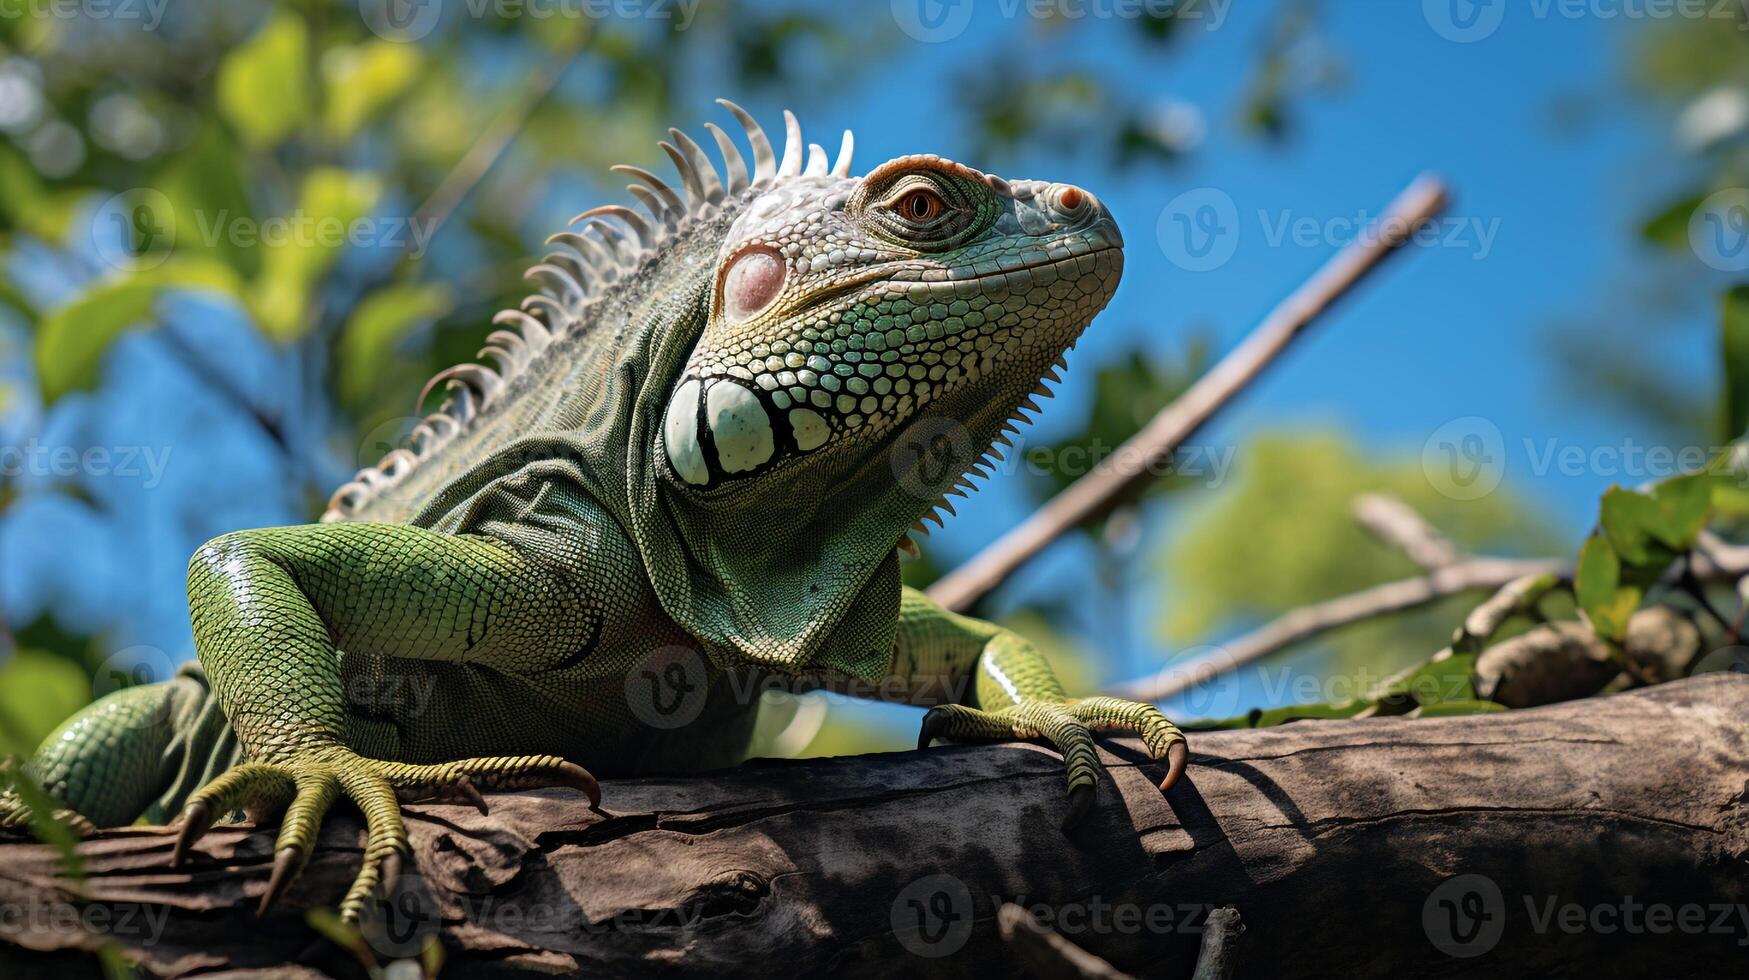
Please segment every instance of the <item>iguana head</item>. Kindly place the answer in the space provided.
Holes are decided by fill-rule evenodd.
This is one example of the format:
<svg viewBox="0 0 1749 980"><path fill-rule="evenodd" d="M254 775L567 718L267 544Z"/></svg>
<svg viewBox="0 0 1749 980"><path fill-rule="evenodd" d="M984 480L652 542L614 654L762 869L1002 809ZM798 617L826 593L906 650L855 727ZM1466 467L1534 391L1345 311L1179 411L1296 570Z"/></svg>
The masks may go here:
<svg viewBox="0 0 1749 980"><path fill-rule="evenodd" d="M785 486L861 481L864 496L900 482L931 489L926 505L985 452L1112 295L1122 270L1122 241L1111 215L1093 195L1073 184L999 178L934 155L912 155L889 160L860 178L827 174L773 182L742 208L718 249L707 326L674 384L664 413L661 446L671 481L701 497L782 494ZM959 459L929 465L955 467L945 483L907 479L919 456L903 437L918 433L948 440Z"/></svg>
<svg viewBox="0 0 1749 980"><path fill-rule="evenodd" d="M1090 193L1066 183L1004 180L934 156L902 156L854 178L849 133L834 164L786 112L782 158L749 114L725 101L745 129L751 167L735 139L707 124L721 154L721 168L684 132L660 144L680 174L678 188L640 167L623 167L644 210L614 205L591 209L551 240L558 247L528 271L541 290L499 317L482 355L498 364L457 364L426 386L447 393L438 411L415 427L409 442L335 492L326 520L405 520L457 530L500 513L499 481L589 496L627 535L666 614L713 651L735 651L735 661L794 671L812 663L873 679L887 664L900 588L895 545L979 464L1115 289L1122 267L1121 239L1109 213Z"/></svg>

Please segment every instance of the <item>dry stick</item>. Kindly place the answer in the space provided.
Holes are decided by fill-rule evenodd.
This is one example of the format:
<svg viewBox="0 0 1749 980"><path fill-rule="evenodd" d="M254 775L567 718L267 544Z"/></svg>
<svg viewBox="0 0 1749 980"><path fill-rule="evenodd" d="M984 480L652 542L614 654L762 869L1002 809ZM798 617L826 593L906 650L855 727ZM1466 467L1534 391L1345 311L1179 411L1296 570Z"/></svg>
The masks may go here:
<svg viewBox="0 0 1749 980"><path fill-rule="evenodd" d="M1005 903L999 908L997 917L1000 936L1019 950L1027 961L1032 975L1048 978L1068 978L1072 980L1135 980L1132 976L1117 969L1104 959L1081 948L1032 915L1026 908L1014 903Z"/></svg>
<svg viewBox="0 0 1749 980"><path fill-rule="evenodd" d="M1420 607L1459 593L1499 589L1524 576L1568 573L1566 562L1548 559L1528 560L1493 558L1474 558L1457 562L1416 577L1383 584L1328 601L1300 607L1220 648L1220 652L1189 664L1169 667L1155 675L1123 684L1111 692L1114 696L1148 702L1163 700L1287 647L1340 627L1383 615Z"/></svg>
<svg viewBox="0 0 1749 980"><path fill-rule="evenodd" d="M1403 500L1391 494L1375 492L1363 494L1356 498L1351 510L1358 523L1382 542L1396 548L1417 565L1429 570L1452 564L1464 556L1454 543Z"/></svg>
<svg viewBox="0 0 1749 980"><path fill-rule="evenodd" d="M1270 623L1219 648L1220 652L1186 665L1171 666L1154 675L1121 684L1110 694L1139 701L1162 701L1291 645L1309 640L1331 630L1379 616L1413 609L1468 591L1501 590L1523 578L1553 574L1571 576L1571 564L1562 559L1514 559L1475 556L1432 570L1421 576L1383 584L1337 598L1293 609ZM1701 581L1749 582L1749 546L1729 545L1710 532L1702 532L1692 563L1693 572ZM1666 585L1675 581L1674 573L1663 576Z"/></svg>
<svg viewBox="0 0 1749 980"><path fill-rule="evenodd" d="M527 80L517 99L503 110L477 139L415 212L410 221L416 232L422 231L426 244L480 182L523 129L534 112L552 92L585 47L591 32L584 27L573 42L551 58Z"/></svg>
<svg viewBox="0 0 1749 980"><path fill-rule="evenodd" d="M1235 965L1235 939L1245 931L1240 915L1234 907L1228 906L1215 909L1207 916L1197 965L1192 980L1231 980Z"/></svg>
<svg viewBox="0 0 1749 980"><path fill-rule="evenodd" d="M1082 477L978 555L936 582L928 591L931 598L949 610L964 611L1007 579L1015 570L1063 534L1104 511L1123 494L1153 478L1152 471L1238 393L1249 385L1304 329L1386 257L1407 241L1413 231L1442 211L1447 203L1447 189L1437 178L1424 174L1397 196L1379 222L1377 236L1349 244L1279 306L1242 343L1112 455L1113 464Z"/></svg>

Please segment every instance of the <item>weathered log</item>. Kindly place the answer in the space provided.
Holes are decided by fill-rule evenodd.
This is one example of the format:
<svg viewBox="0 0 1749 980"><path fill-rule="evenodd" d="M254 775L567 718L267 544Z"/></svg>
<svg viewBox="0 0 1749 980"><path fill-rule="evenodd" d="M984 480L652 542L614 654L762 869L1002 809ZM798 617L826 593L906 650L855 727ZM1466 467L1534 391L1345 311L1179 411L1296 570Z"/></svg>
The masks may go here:
<svg viewBox="0 0 1749 980"><path fill-rule="evenodd" d="M1239 976L1743 976L1749 954L1749 676L1716 674L1624 695L1491 716L1322 722L1197 736L1188 776L1164 798L1153 785L1163 772L1130 742L1108 742L1098 809L1070 835L1058 829L1064 798L1060 760L1032 745L955 746L851 759L758 763L703 777L618 779L604 785L605 816L568 790L492 796L489 817L463 806L413 806L408 819L417 854L368 939L382 961L413 955L427 934L440 935L450 976L978 975L1026 964L997 934L997 907L1013 900L1071 942L1131 975L1189 977L1207 910L1233 905L1246 926L1231 948ZM240 826L215 829L180 873L166 867L171 838L158 828L108 830L79 846L87 877L69 879L54 848L25 841L0 845L0 976L75 975L81 952L107 943L159 974L289 975L358 974L358 966L306 925L303 912L337 900L361 853L357 819L337 815L299 883L265 921L251 911L267 880L273 834Z"/></svg>

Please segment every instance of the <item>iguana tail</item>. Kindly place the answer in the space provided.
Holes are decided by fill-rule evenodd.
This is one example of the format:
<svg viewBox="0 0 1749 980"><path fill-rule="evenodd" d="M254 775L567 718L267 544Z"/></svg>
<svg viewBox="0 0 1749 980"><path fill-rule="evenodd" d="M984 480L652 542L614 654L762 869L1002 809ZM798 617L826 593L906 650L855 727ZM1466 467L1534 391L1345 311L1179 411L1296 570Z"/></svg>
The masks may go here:
<svg viewBox="0 0 1749 980"><path fill-rule="evenodd" d="M241 748L198 664L190 662L168 681L126 688L107 695L76 713L47 737L24 769L59 804L98 827L126 826L143 817L150 823L164 823L174 816L191 793L241 760ZM21 823L28 815L13 795L0 796L0 826Z"/></svg>

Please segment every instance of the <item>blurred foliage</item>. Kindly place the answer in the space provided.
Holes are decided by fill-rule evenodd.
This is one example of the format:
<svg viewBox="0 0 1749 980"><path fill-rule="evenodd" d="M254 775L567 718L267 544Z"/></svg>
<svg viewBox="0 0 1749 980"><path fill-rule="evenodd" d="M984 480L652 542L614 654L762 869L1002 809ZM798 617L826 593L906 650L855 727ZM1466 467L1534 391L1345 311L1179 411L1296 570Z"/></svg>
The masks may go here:
<svg viewBox="0 0 1749 980"><path fill-rule="evenodd" d="M1671 139L1643 184L1657 190L1632 227L1643 247L1619 277L1616 291L1600 300L1597 308L1569 315L1553 342L1569 393L1601 403L1654 426L1660 436L1687 440L1715 438L1721 424L1707 387L1663 380L1645 368L1649 352L1641 341L1650 331L1668 330L1681 323L1706 323L1723 274L1707 268L1691 249L1689 227L1698 207L1716 190L1749 186L1749 6L1718 7L1730 16L1676 17L1651 20L1632 33L1626 76L1633 93L1668 123Z"/></svg>
<svg viewBox="0 0 1749 980"><path fill-rule="evenodd" d="M1418 569L1397 549L1379 541L1357 523L1352 513L1356 498L1371 491L1392 494L1407 503L1461 548L1478 553L1541 555L1555 552L1561 543L1527 504L1502 488L1479 500L1459 501L1441 495L1423 473L1420 458L1376 458L1365 455L1339 432L1311 430L1259 435L1240 448L1229 484L1178 514L1172 534L1155 561L1170 585L1159 626L1163 641L1180 648L1220 632L1278 615L1288 610L1415 574ZM1457 619L1475 598L1458 597L1422 610L1347 628L1329 643L1341 670L1368 666L1391 671L1445 644Z"/></svg>

